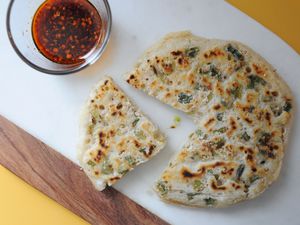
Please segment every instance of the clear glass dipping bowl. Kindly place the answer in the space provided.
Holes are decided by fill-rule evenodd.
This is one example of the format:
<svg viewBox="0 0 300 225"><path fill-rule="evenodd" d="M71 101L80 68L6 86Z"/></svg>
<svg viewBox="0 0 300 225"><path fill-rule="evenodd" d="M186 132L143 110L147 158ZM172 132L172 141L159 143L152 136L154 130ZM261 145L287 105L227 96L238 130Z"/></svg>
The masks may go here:
<svg viewBox="0 0 300 225"><path fill-rule="evenodd" d="M32 21L35 13L39 7L45 0L11 0L8 8L6 22L7 31L9 39L14 49L22 60L33 68L44 73L56 75L63 75L73 73L81 70L94 63L102 54L108 42L110 36L112 23L112 18L110 8L107 0L88 0L97 10L102 20L102 33L101 38L97 45L92 49L83 62L75 64L60 64L52 62L40 53L36 47L32 35Z"/></svg>

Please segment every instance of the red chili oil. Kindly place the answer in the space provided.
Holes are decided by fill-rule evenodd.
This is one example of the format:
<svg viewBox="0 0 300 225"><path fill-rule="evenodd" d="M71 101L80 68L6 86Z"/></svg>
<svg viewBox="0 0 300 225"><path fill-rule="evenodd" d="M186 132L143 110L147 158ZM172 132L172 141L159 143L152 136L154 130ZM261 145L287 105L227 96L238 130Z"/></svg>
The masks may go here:
<svg viewBox="0 0 300 225"><path fill-rule="evenodd" d="M47 58L55 63L64 64L74 64L81 63L85 60L85 56L97 45L101 38L101 18L96 8L87 0L47 0L38 9L34 16L32 26L32 33L35 44L40 52Z"/></svg>

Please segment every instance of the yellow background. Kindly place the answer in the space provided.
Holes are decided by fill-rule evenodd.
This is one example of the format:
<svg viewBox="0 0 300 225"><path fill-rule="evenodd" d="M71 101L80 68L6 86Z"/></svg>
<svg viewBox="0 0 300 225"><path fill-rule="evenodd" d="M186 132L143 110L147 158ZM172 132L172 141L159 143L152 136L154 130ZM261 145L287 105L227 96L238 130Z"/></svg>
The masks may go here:
<svg viewBox="0 0 300 225"><path fill-rule="evenodd" d="M0 167L0 225L83 225L87 223L77 216L27 184L15 176L10 172L1 166ZM288 43L300 54L300 0L227 0L232 4L261 23L279 36Z"/></svg>

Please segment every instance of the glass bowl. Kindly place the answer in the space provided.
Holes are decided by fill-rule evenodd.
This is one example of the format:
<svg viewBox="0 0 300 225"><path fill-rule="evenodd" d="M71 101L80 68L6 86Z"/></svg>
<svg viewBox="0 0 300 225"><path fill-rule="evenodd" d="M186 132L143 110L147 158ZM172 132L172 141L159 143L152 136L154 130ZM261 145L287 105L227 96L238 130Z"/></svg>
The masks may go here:
<svg viewBox="0 0 300 225"><path fill-rule="evenodd" d="M81 70L95 62L102 54L108 42L111 32L112 18L110 8L107 0L88 0L97 10L101 18L102 31L100 39L97 44L87 55L82 62L75 64L59 64L51 61L39 52L34 42L32 35L32 21L35 13L39 7L45 0L11 0L8 8L6 22L8 36L11 44L16 52L22 60L33 68L44 73L58 75L70 74Z"/></svg>

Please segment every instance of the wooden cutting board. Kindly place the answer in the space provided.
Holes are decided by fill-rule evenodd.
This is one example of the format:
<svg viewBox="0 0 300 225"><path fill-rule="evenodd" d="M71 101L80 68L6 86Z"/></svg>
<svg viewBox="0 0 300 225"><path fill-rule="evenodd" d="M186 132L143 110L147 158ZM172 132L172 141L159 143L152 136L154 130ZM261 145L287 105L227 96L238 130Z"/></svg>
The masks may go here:
<svg viewBox="0 0 300 225"><path fill-rule="evenodd" d="M19 177L51 198L92 224L128 224L132 225L149 224L165 225L167 223L113 188L108 188L101 192L95 190L90 182L78 165L69 160L62 155L1 116L0 117L0 163Z"/></svg>

